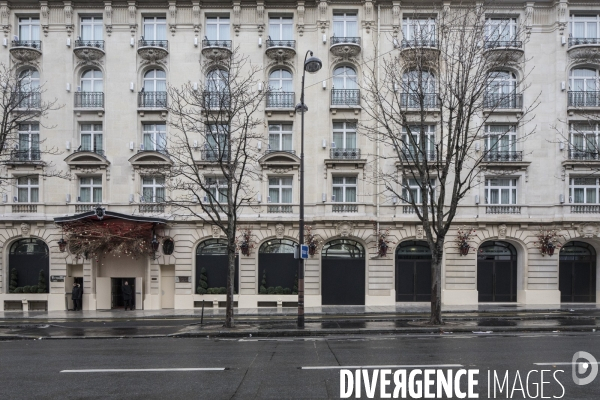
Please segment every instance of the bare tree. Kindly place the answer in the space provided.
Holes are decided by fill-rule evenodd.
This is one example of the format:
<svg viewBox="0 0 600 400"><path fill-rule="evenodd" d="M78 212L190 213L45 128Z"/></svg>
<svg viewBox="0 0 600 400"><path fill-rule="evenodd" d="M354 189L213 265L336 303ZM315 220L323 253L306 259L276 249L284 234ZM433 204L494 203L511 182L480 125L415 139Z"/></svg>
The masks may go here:
<svg viewBox="0 0 600 400"><path fill-rule="evenodd" d="M359 129L373 140L380 142L382 148L376 181L384 184L386 193L401 200L409 212L415 213L419 219L432 254L431 324L443 324L441 313L441 272L445 241L457 212L459 204L476 184L480 165L490 162L515 161L523 154L515 151L514 142L523 140L532 132L523 132L517 138L516 130L523 125L534 107L523 105L523 92L526 88L524 72L518 85L512 71L523 71L524 62L523 43L525 32L506 18L488 19L493 13L490 2L439 9L435 20L416 15L404 21L402 41L393 40L397 50L370 65L367 70L363 90L368 117ZM499 109L517 109L510 126L490 125L490 116ZM480 149L475 143L483 141L485 145Z"/></svg>
<svg viewBox="0 0 600 400"><path fill-rule="evenodd" d="M237 48L229 56L214 60L208 65L206 79L201 90L189 83L179 88L169 87L168 123L173 128L168 141L168 153L173 163L166 172L165 186L169 193L165 201L184 217L198 218L218 226L226 235L229 266L227 276L226 327L234 327L233 304L236 246L236 234L239 216L243 208L249 206L255 195L253 183L259 179L257 142L262 138L261 133L263 123L262 114L258 112L266 92L258 90L261 67L252 64Z"/></svg>
<svg viewBox="0 0 600 400"><path fill-rule="evenodd" d="M53 126L44 125L44 121L49 112L60 108L55 99L49 101L43 99L44 85L39 83L39 78L34 70L29 69L20 72L0 62L0 160L1 164L18 163L41 163L41 154L59 154L58 149L54 147L41 149L44 140L40 140L39 135L30 135L18 134L21 129L28 124L38 124L52 130ZM62 176L61 171L48 171L49 163L44 163L43 176ZM13 178L7 175L0 176L0 186L10 182Z"/></svg>

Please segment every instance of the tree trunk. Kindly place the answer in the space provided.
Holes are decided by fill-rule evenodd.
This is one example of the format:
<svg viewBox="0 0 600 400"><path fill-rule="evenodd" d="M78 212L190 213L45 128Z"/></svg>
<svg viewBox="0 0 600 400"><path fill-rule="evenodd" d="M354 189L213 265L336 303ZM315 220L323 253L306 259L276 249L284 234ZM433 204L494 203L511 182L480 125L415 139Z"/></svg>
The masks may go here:
<svg viewBox="0 0 600 400"><path fill-rule="evenodd" d="M234 328L234 307L233 296L234 292L235 272L235 260L236 254L235 239L228 241L228 264L227 285L226 304L225 325L223 325L227 328Z"/></svg>
<svg viewBox="0 0 600 400"><path fill-rule="evenodd" d="M444 323L442 319L441 292L441 275L443 252L443 240L439 240L435 245L436 249L432 253L432 259L431 270L432 276L431 305L430 324L435 325L443 325Z"/></svg>

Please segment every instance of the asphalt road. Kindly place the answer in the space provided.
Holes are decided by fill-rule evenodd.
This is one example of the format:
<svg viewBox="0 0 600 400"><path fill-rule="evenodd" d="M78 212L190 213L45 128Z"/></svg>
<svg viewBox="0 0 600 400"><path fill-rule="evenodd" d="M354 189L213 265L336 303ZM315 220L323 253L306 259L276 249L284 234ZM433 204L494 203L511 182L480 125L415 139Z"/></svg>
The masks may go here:
<svg viewBox="0 0 600 400"><path fill-rule="evenodd" d="M588 386L576 386L571 377L571 366L556 363L569 363L576 351L587 351L600 360L600 336L596 334L578 334L467 335L367 336L329 338L241 339L219 340L199 338L123 339L92 339L13 341L0 342L0 399L249 399L336 399L340 397L340 366L389 366L393 370L420 365L456 364L469 369L479 369L479 384L476 389L480 398L487 399L487 370L496 370L501 377L508 369L512 387L518 369L525 385L527 371L545 369L553 371L545 375L545 396L561 396L562 389L551 376L554 371L561 369L565 371L556 375L564 388L564 399L600 399L600 376ZM540 374L533 373L530 383L531 397L535 394L533 382L540 382ZM115 369L161 369L154 371L112 371ZM216 368L220 370L179 370L183 368ZM524 398L519 390L511 398ZM505 392L496 398L506 398ZM305 369L318 366L323 369ZM366 398L364 387L361 394Z"/></svg>

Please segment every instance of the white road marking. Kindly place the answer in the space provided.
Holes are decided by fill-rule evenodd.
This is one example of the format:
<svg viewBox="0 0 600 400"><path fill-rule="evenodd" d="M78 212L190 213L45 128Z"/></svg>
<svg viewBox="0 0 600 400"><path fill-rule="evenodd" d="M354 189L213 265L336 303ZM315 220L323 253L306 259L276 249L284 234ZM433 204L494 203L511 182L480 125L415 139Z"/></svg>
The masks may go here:
<svg viewBox="0 0 600 400"><path fill-rule="evenodd" d="M429 365L376 365L354 366L308 366L300 367L300 369L307 370L314 370L337 369L381 369L385 368L388 369L411 368L459 368L464 366L460 364L431 364Z"/></svg>
<svg viewBox="0 0 600 400"><path fill-rule="evenodd" d="M59 373L96 373L119 372L177 372L200 371L224 371L226 368L156 368L152 369L93 369L71 370L63 370Z"/></svg>
<svg viewBox="0 0 600 400"><path fill-rule="evenodd" d="M546 366L563 365L572 365L572 362L553 362L549 363L534 363L534 365L542 366ZM596 362L595 364L600 364L600 362ZM590 362L585 361L589 364Z"/></svg>

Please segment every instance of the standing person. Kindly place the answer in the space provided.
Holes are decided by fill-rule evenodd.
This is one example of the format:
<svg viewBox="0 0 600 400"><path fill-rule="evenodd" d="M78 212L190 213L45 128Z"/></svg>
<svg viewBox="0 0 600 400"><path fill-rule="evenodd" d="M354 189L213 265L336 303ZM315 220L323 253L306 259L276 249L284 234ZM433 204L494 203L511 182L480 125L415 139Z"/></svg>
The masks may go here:
<svg viewBox="0 0 600 400"><path fill-rule="evenodd" d="M76 283L73 284L72 294L72 298L74 306L74 311L77 311L82 309L81 303L82 295L82 288Z"/></svg>
<svg viewBox="0 0 600 400"><path fill-rule="evenodd" d="M132 305L132 289L130 285L129 287L128 281L125 281L122 290L123 297L125 308L126 311L128 307L132 310L133 310Z"/></svg>

